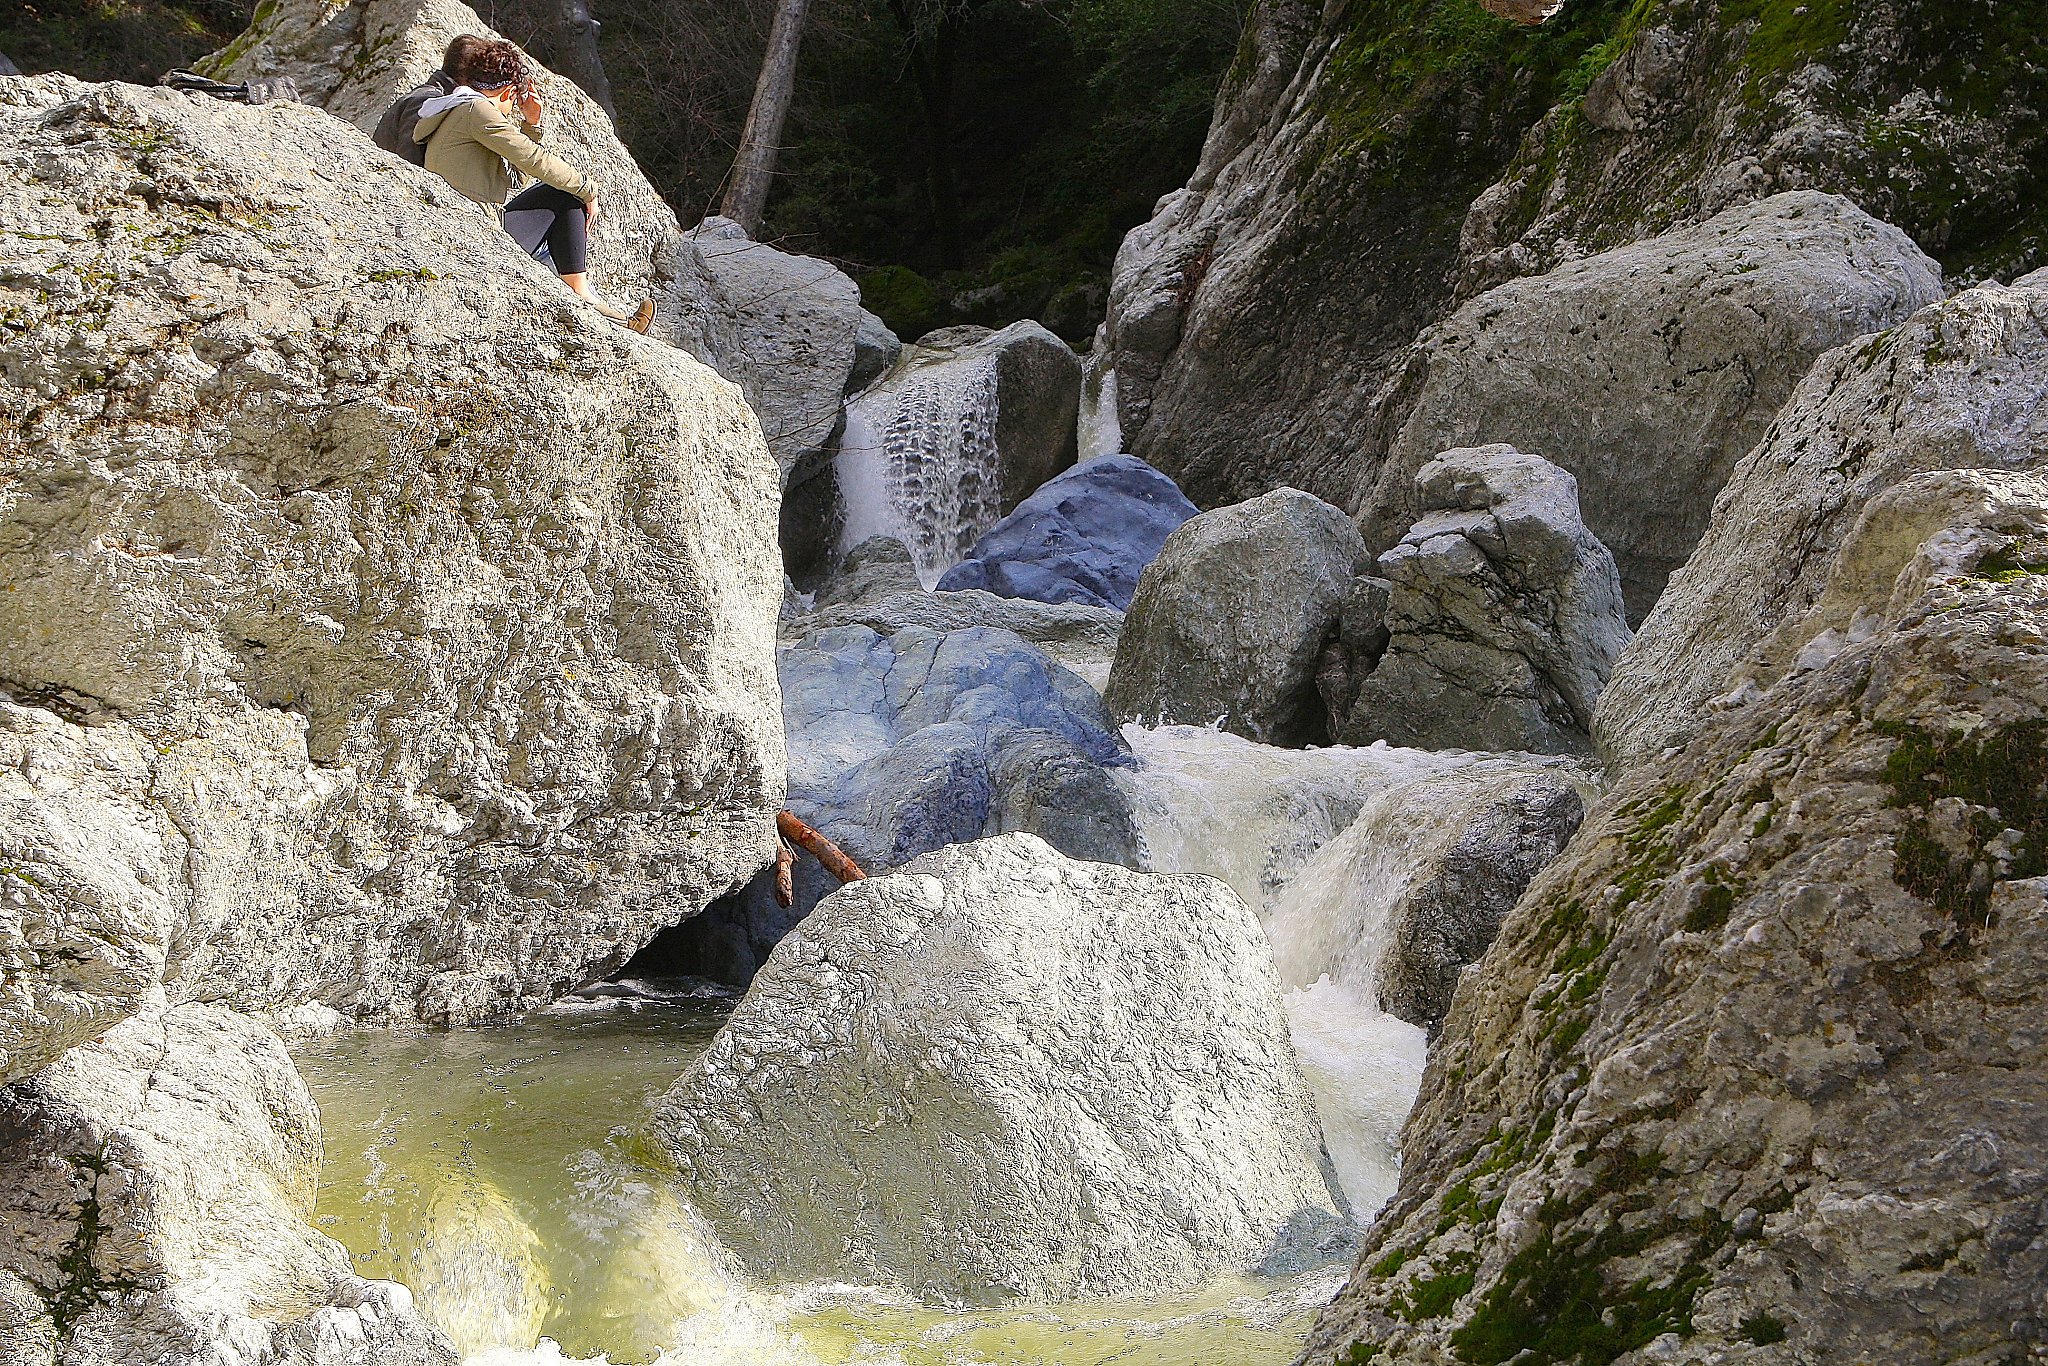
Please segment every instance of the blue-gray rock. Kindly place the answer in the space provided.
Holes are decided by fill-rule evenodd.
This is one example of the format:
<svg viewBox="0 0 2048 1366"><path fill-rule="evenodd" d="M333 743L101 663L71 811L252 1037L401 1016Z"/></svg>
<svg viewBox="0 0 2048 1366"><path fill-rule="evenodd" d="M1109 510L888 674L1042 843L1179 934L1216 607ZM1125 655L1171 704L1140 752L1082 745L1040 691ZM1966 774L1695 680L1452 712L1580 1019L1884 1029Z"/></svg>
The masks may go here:
<svg viewBox="0 0 2048 1366"><path fill-rule="evenodd" d="M1005 597L1126 609L1144 568L1156 557L1169 535L1199 511L1169 478L1134 456L1118 454L1091 460L1044 484L980 539L969 558L947 571L937 586L947 590L980 589Z"/></svg>
<svg viewBox="0 0 2048 1366"><path fill-rule="evenodd" d="M983 626L941 632L911 625L886 635L863 625L826 626L785 646L779 659L791 766L788 808L836 842L870 874L890 869L932 850L1001 833L1036 833L1069 857L1139 866L1139 840L1127 800L1107 770L1131 763L1128 747L1094 689L1014 632ZM663 965L743 986L780 939L838 884L813 860L800 853L795 868L796 905L779 907L766 873L666 937Z"/></svg>

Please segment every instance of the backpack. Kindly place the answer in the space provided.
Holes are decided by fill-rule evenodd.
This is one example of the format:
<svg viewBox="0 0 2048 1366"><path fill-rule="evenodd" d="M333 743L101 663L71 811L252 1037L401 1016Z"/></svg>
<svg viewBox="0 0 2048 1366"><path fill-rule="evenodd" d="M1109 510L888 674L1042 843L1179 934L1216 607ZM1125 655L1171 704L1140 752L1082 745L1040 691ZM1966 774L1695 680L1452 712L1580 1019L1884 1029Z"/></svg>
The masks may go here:
<svg viewBox="0 0 2048 1366"><path fill-rule="evenodd" d="M414 137L422 106L430 99L447 93L454 88L454 83L443 74L438 73L425 83L405 93L386 111L373 134L373 140L382 148L417 166L425 166L427 148Z"/></svg>

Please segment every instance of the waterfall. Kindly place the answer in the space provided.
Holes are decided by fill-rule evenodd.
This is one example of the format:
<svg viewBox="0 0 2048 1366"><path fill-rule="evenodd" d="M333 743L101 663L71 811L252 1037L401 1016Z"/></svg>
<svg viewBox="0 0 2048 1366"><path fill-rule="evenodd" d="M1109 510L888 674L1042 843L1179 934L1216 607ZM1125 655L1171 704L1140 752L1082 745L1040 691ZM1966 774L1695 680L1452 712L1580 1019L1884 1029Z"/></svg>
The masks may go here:
<svg viewBox="0 0 2048 1366"><path fill-rule="evenodd" d="M1273 946L1296 1051L1314 1094L1334 1166L1359 1216L1368 1216L1391 1195L1398 1178L1398 1135L1419 1087L1425 1052L1424 1031L1380 1010L1374 983L1389 937L1389 918L1432 853L1466 829L1475 811L1503 786L1539 769L1576 772L1568 761L1531 756L1369 747L1290 750L1265 746L1214 728L1129 726L1123 731L1140 763L1120 779L1130 793L1152 864L1158 871L1207 873L1231 884L1259 912Z"/></svg>
<svg viewBox="0 0 2048 1366"><path fill-rule="evenodd" d="M845 516L839 555L875 534L897 537L909 547L921 581L929 590L948 567L960 561L1001 515L1002 480L997 442L998 380L996 360L991 354L918 362L875 384L848 402L836 469Z"/></svg>
<svg viewBox="0 0 2048 1366"><path fill-rule="evenodd" d="M1118 410L1118 386L1111 353L1104 340L1098 336L1097 345L1084 357L1080 404L1077 417L1077 439L1078 461L1083 462L1103 456L1122 453L1123 441Z"/></svg>

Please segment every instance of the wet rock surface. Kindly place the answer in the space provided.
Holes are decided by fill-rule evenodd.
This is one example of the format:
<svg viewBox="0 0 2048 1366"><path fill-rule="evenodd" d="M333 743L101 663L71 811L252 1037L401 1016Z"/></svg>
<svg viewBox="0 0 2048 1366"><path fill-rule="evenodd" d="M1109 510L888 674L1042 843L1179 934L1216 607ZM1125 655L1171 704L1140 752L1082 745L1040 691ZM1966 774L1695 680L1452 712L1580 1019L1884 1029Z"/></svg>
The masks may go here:
<svg viewBox="0 0 2048 1366"><path fill-rule="evenodd" d="M1013 835L930 853L894 875L853 885L829 899L780 945L714 1043L663 1101L656 1124L691 1193L756 1273L771 1278L856 1275L941 1302L981 1303L1155 1291L1199 1284L1217 1271L1313 1258L1317 1241L1340 1223L1316 1117L1293 1057L1266 942L1253 915L1226 886L1208 878L1155 876L1064 858L1033 836Z"/></svg>
<svg viewBox="0 0 2048 1366"><path fill-rule="evenodd" d="M1944 296L1940 270L1898 229L1876 221L1841 197L1803 190L1729 210L1696 227L1619 248L1489 290L1419 340L1409 371L1418 396L1360 508L1368 542L1376 548L1393 544L1424 509L1415 499L1415 473L1444 449L1501 441L1538 453L1575 476L1585 523L1615 555L1633 621L1640 621L1706 528L1715 495L1819 355L1864 334L1880 331Z"/></svg>
<svg viewBox="0 0 2048 1366"><path fill-rule="evenodd" d="M0 1090L0 1214L8 1235L0 1244L0 1344L10 1348L7 1362L132 1363L159 1366L258 1360L289 1366L452 1366L457 1357L445 1338L417 1315L403 1286L354 1276L346 1249L310 1227L320 1158L319 1113L278 1038L258 1023L213 1006L158 1004L30 1079Z"/></svg>
<svg viewBox="0 0 2048 1366"><path fill-rule="evenodd" d="M1341 737L1345 743L1565 753L1588 753L1594 707L1629 636L1614 559L1580 519L1577 481L1552 463L1501 444L1446 452L1424 466L1414 482L1422 517L1375 565L1385 584L1385 605L1376 615L1387 642L1360 683Z"/></svg>
<svg viewBox="0 0 2048 1366"><path fill-rule="evenodd" d="M0 90L1 418L16 435L0 500L0 635L12 752L0 838L10 967L0 1045L32 1065L131 1010L145 981L254 1009L320 999L359 1016L471 1020L546 1001L618 964L658 928L690 915L766 861L784 764L771 649L780 575L762 509L774 506L776 472L740 394L685 354L599 318L451 191L299 105L238 106L151 89L34 77ZM81 961L70 946L111 930Z"/></svg>
<svg viewBox="0 0 2048 1366"><path fill-rule="evenodd" d="M2048 463L2048 271L2005 285L1985 285L1923 310L1898 328L1831 352L1806 377L1766 438L1737 466L1707 534L1620 660L1596 721L1596 739L1611 762L1626 763L1664 747L1699 723L1710 702L1735 686L1734 670L1785 623L1800 619L1817 600L1839 547L1873 499L1914 474L1945 469L2026 470Z"/></svg>
<svg viewBox="0 0 2048 1366"><path fill-rule="evenodd" d="M1099 686L1109 673L1124 615L1112 609L1071 604L1044 604L1027 599L1005 598L977 590L901 592L876 600L824 606L783 626L785 641L837 626L861 625L886 636L912 626L945 633L972 627L986 627L1011 632L1043 650L1053 661Z"/></svg>
<svg viewBox="0 0 2048 1366"><path fill-rule="evenodd" d="M1104 700L1120 719L1204 725L1220 720L1224 729L1264 743L1288 746L1327 741L1327 717L1316 683L1319 656L1335 633L1353 580L1368 560L1358 530L1340 510L1296 489L1280 489L1247 502L1201 514L1174 532L1142 578L1125 622Z"/></svg>
<svg viewBox="0 0 2048 1366"><path fill-rule="evenodd" d="M1112 608L1121 611L1128 608L1144 568L1156 557L1170 534L1198 512L1169 479L1133 456L1111 455L1085 462L1042 485L977 542L968 558L945 573L937 584L941 590L982 589L1004 597Z"/></svg>
<svg viewBox="0 0 2048 1366"><path fill-rule="evenodd" d="M2000 1360L2039 1352L2043 1338L2044 1174L2026 1156L2048 1145L2048 1061L2038 1029L2048 956L2048 760L2041 717L2048 702L2048 490L2036 476L1989 472L1924 475L1861 520L1827 559L1836 588L1861 598L1863 628L1821 650L1798 649L1792 667L1671 751L1641 760L1512 911L1488 955L1459 986L1405 1136L1402 1183L1346 1291L1321 1320L1304 1361L1569 1360L1591 1350L1619 1364L1745 1359ZM1899 516L1945 498L1954 519L1901 552ZM1829 609L1786 629L1810 645L1834 630Z"/></svg>

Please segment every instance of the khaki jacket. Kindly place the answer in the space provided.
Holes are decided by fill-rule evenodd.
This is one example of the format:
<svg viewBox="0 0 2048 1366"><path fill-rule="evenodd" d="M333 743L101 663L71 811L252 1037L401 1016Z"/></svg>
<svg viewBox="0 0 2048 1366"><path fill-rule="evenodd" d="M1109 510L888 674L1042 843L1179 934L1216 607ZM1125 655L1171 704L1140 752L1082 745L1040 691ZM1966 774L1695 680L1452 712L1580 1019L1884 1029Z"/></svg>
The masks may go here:
<svg viewBox="0 0 2048 1366"><path fill-rule="evenodd" d="M564 161L541 148L539 126L518 124L493 99L476 97L419 120L414 137L426 146L426 168L440 175L467 198L489 205L504 205L513 189L512 168L589 202L596 197L599 187Z"/></svg>

